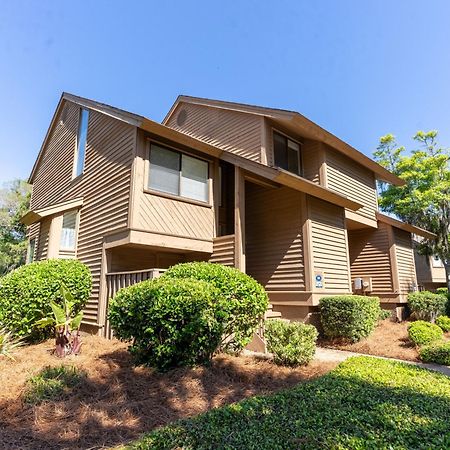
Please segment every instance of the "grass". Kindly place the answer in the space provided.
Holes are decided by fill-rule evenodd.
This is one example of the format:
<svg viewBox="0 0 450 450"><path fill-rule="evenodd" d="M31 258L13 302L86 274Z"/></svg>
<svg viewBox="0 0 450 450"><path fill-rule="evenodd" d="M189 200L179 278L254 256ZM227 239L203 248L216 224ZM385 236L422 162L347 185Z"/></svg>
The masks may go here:
<svg viewBox="0 0 450 450"><path fill-rule="evenodd" d="M36 405L48 400L56 400L60 398L65 394L69 394L73 388L80 384L85 377L85 373L75 367L62 365L58 367L46 367L40 371L37 375L29 379L27 388L24 394L24 399L25 403Z"/></svg>
<svg viewBox="0 0 450 450"><path fill-rule="evenodd" d="M242 449L406 449L450 449L450 377L406 364L367 357L357 357L348 360L329 373L317 379L273 395L255 397L218 409L213 410L192 419L182 420L149 433L126 448L131 449Z"/></svg>

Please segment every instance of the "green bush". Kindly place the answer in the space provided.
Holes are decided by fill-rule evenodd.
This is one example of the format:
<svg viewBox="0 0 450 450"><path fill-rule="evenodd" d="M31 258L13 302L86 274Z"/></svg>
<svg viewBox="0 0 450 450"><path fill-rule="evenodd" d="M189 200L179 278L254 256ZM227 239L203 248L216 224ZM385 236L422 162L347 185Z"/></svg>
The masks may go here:
<svg viewBox="0 0 450 450"><path fill-rule="evenodd" d="M6 328L13 331L19 337L26 337L27 340L36 341L53 336L54 332L52 327L40 329L34 325L38 320L48 316L52 313L50 304L52 300L61 305L62 301L60 287L63 282L75 299L76 303L73 309L77 312L83 308L89 297L92 284L91 274L87 266L76 260L62 260L52 259L44 261L36 262L21 267L8 274L0 279L0 323Z"/></svg>
<svg viewBox="0 0 450 450"><path fill-rule="evenodd" d="M436 325L429 322L421 321L416 321L409 324L408 329L408 334L411 341L417 346L429 344L443 338L443 330Z"/></svg>
<svg viewBox="0 0 450 450"><path fill-rule="evenodd" d="M438 288L436 289L436 293L445 297L446 301L446 307L445 312L447 316L450 316L450 294L447 287L444 288Z"/></svg>
<svg viewBox="0 0 450 450"><path fill-rule="evenodd" d="M288 322L280 320L267 320L265 323L265 336L268 351L274 354L274 362L281 365L292 366L303 365L309 363L314 357L318 333L316 328L312 325L305 324L298 322Z"/></svg>
<svg viewBox="0 0 450 450"><path fill-rule="evenodd" d="M331 338L341 338L352 342L356 342L370 335L376 326L381 314L380 302L378 297L372 297L352 295L340 296L325 297L320 300L319 307L322 326L326 337Z"/></svg>
<svg viewBox="0 0 450 450"><path fill-rule="evenodd" d="M163 371L178 366L201 364L209 361L219 346L223 330L223 324L217 320L213 306L219 292L211 284L196 280L160 278L153 280L148 280L120 290L110 303L109 312L109 319L115 334L120 340L133 341L129 349L139 363L147 364Z"/></svg>
<svg viewBox="0 0 450 450"><path fill-rule="evenodd" d="M35 405L47 400L56 400L60 398L65 394L69 393L86 378L86 374L75 367L62 365L64 366L52 367L48 366L43 369L35 376L28 380L28 385L24 394L24 402Z"/></svg>
<svg viewBox="0 0 450 450"><path fill-rule="evenodd" d="M444 332L450 332L450 317L446 316L439 316L436 320L436 325L440 327Z"/></svg>
<svg viewBox="0 0 450 450"><path fill-rule="evenodd" d="M439 342L421 348L419 352L420 357L424 362L440 364L450 366L450 342Z"/></svg>
<svg viewBox="0 0 450 450"><path fill-rule="evenodd" d="M224 333L223 340L220 346L223 351L240 352L250 341L260 319L266 311L268 306L268 297L263 287L252 278L236 269L218 264L214 264L203 262L194 262L175 265L165 272L162 278L190 278L209 282L219 290L220 294L215 303L215 314L224 326Z"/></svg>
<svg viewBox="0 0 450 450"><path fill-rule="evenodd" d="M419 320L433 321L440 315L445 313L445 310L447 301L445 296L427 291L423 291L421 292L415 292L408 294L408 304L415 318Z"/></svg>

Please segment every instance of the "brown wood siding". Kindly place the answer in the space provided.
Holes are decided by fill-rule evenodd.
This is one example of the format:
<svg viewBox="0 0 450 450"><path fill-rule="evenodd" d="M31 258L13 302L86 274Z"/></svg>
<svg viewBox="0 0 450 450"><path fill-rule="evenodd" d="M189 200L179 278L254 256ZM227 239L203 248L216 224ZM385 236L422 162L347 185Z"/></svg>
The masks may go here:
<svg viewBox="0 0 450 450"><path fill-rule="evenodd" d="M394 228L394 232L395 252L397 260L397 264L398 272L400 293L407 293L412 291L417 284L414 257L411 234L402 230Z"/></svg>
<svg viewBox="0 0 450 450"><path fill-rule="evenodd" d="M52 132L36 173L33 185L32 208L44 207L67 200L83 197L83 205L80 211L80 220L77 247L77 258L89 266L93 277L93 288L91 297L86 307L84 318L87 322L96 323L98 319L98 300L103 238L106 233L127 226L131 170L136 131L134 127L100 113L91 110L89 116L87 143L85 158L84 173L76 179L72 180L74 156L79 114L79 107L73 103L65 102L55 128Z"/></svg>
<svg viewBox="0 0 450 450"><path fill-rule="evenodd" d="M301 208L301 194L294 190L287 188L269 189L247 182L245 187L246 193L245 201L246 207L245 225L246 253L246 272L260 282L268 291L300 291L305 290L305 280L303 254L302 221Z"/></svg>
<svg viewBox="0 0 450 450"><path fill-rule="evenodd" d="M199 239L212 240L214 233L214 213L211 207L203 206L176 200L156 195L141 192L139 202L139 210L137 218L136 228L146 231Z"/></svg>
<svg viewBox="0 0 450 450"><path fill-rule="evenodd" d="M223 264L222 265L234 267L235 263L235 235L233 234L214 238L213 243L213 253L209 261L213 263Z"/></svg>
<svg viewBox="0 0 450 450"><path fill-rule="evenodd" d="M328 291L345 292L350 292L351 288L349 276L349 266L347 246L347 239L345 225L344 210L329 203L310 197L308 201L311 224L311 238L312 250L313 270L322 272L324 279L324 289Z"/></svg>
<svg viewBox="0 0 450 450"><path fill-rule="evenodd" d="M203 141L223 149L255 161L261 162L261 147L262 121L260 117L250 114L193 104L181 103L175 110L166 125L172 128ZM180 118L185 116L185 121L180 121ZM178 115L182 112L181 116Z"/></svg>
<svg viewBox="0 0 450 450"><path fill-rule="evenodd" d="M392 271L389 250L389 243L388 228L384 223L379 223L379 229L372 229L352 230L348 232L349 249L352 279L359 277L372 277L372 282L373 294L393 293L393 289Z"/></svg>
<svg viewBox="0 0 450 450"><path fill-rule="evenodd" d="M321 183L320 176L320 168L322 164L322 158L324 154L322 151L322 144L317 141L305 140L301 148L302 158L303 176L309 180L319 184Z"/></svg>
<svg viewBox="0 0 450 450"><path fill-rule="evenodd" d="M39 243L40 223L41 222L36 222L27 228L27 233L28 242L35 238L35 249L33 257L33 261L34 261L38 260L37 256L37 252Z"/></svg>
<svg viewBox="0 0 450 450"><path fill-rule="evenodd" d="M378 208L377 201L375 178L373 173L349 158L326 146L327 187L328 188L346 196L350 199L363 204L363 207L355 213L369 219L376 220L375 214Z"/></svg>
<svg viewBox="0 0 450 450"><path fill-rule="evenodd" d="M47 259L47 255L49 240L51 222L51 218L45 218L40 223L39 232L39 236L37 240L36 256L36 260L42 260Z"/></svg>

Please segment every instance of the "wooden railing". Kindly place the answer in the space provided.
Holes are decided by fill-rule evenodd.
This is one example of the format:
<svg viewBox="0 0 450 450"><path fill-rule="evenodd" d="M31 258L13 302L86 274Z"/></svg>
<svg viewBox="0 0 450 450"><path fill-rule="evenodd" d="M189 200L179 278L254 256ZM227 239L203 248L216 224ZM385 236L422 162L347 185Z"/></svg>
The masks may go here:
<svg viewBox="0 0 450 450"><path fill-rule="evenodd" d="M231 235L228 235L217 237L213 239L213 252L209 262L224 264L226 266L235 266L235 234Z"/></svg>
<svg viewBox="0 0 450 450"><path fill-rule="evenodd" d="M133 285L142 281L159 277L166 269L151 268L153 269L150 269L135 271L111 272L106 274L107 304L107 309L110 299L114 297L120 289ZM108 320L106 320L105 329L105 336L111 338L113 334Z"/></svg>

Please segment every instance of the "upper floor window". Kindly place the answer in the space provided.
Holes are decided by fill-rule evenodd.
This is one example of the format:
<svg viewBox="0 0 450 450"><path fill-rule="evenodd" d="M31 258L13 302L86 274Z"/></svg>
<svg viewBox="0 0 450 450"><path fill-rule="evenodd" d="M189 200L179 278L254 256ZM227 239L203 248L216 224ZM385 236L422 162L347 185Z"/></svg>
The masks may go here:
<svg viewBox="0 0 450 450"><path fill-rule="evenodd" d="M32 238L34 239L30 239L28 246L27 259L27 264L30 263L31 263L34 261L36 244L36 238Z"/></svg>
<svg viewBox="0 0 450 450"><path fill-rule="evenodd" d="M204 202L208 202L208 162L152 143L150 151L150 162L148 180L148 188L161 192Z"/></svg>
<svg viewBox="0 0 450 450"><path fill-rule="evenodd" d="M75 250L76 244L76 233L77 211L68 211L63 214L63 220L61 232L60 243L60 250Z"/></svg>
<svg viewBox="0 0 450 450"><path fill-rule="evenodd" d="M273 135L274 160L275 166L282 168L298 175L301 175L301 167L300 144L293 141L280 133L274 132Z"/></svg>
<svg viewBox="0 0 450 450"><path fill-rule="evenodd" d="M81 109L79 119L78 131L77 135L76 150L74 166L74 178L82 174L84 169L85 155L87 140L87 136L89 115L89 111L85 109Z"/></svg>

